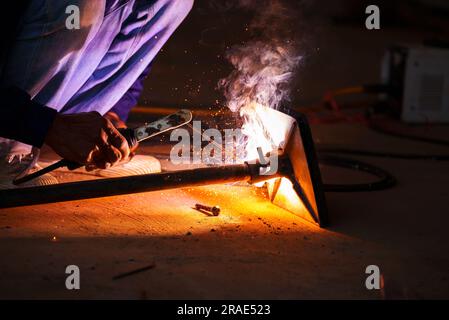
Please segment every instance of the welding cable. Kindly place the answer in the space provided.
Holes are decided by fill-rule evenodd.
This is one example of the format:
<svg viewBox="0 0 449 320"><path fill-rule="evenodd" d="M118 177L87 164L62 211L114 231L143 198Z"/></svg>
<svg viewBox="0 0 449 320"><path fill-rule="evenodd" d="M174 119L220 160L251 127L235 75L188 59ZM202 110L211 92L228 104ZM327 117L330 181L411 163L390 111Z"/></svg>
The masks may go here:
<svg viewBox="0 0 449 320"><path fill-rule="evenodd" d="M449 161L449 155L437 154L423 154L401 153L394 153L378 151L372 151L356 149L341 148L327 147L321 147L317 146L318 153L328 153L347 154L359 156L364 156L386 158L398 159L411 160L421 160L444 161Z"/></svg>
<svg viewBox="0 0 449 320"><path fill-rule="evenodd" d="M339 96L364 93L371 94L381 94L379 93L393 94L395 90L392 86L388 85L378 84L368 84L364 85L350 87L347 87L331 90L325 93L323 100L324 104L330 106L331 109L338 113L341 112L341 109L335 98Z"/></svg>
<svg viewBox="0 0 449 320"><path fill-rule="evenodd" d="M331 153L348 154L360 156L366 156L388 158L392 158L408 160L420 160L443 161L449 161L449 154L435 154L395 153L379 151L372 151L356 149L352 149L337 147L321 147L317 145L318 151L322 153ZM380 125L378 121L369 120L368 125L370 129L382 134L408 140L427 143L442 146L449 146L449 141L440 139L431 138L420 136L397 132L386 128Z"/></svg>
<svg viewBox="0 0 449 320"><path fill-rule="evenodd" d="M397 95L398 91L397 89L389 85L377 84L367 84L365 85L348 87L332 90L325 93L323 100L324 104L330 106L336 115L337 119L352 120L341 112L341 108L335 99L336 96L340 96L360 93L377 94L385 93L391 96ZM387 128L381 125L378 121L374 121L369 114L363 114L366 119L365 122L370 129L379 133L409 140L422 142L445 146L449 146L449 141L440 139L430 138L409 134L398 132ZM358 122L364 122L363 120Z"/></svg>
<svg viewBox="0 0 449 320"><path fill-rule="evenodd" d="M367 84L363 85L349 87L345 87L333 90L327 92L324 97L324 101L335 98L337 96L341 96L345 95L365 93L370 94L377 94L384 93L391 94L397 91L393 86L384 84Z"/></svg>
<svg viewBox="0 0 449 320"><path fill-rule="evenodd" d="M339 157L331 154L347 154L359 156L363 156L389 158L393 158L407 160L420 160L449 161L449 154L422 154L400 153L394 153L378 151L373 151L335 147L321 147L317 144L318 157L320 163L325 165L334 166L366 172L380 178L377 182L362 184L324 184L324 191L329 192L348 192L375 191L387 189L393 187L396 183L395 178L388 172L378 167L359 161L351 159ZM423 137L407 136L399 136L399 137L428 143L432 143L440 145L446 145L448 141L427 138Z"/></svg>
<svg viewBox="0 0 449 320"><path fill-rule="evenodd" d="M373 119L369 118L368 124L369 128L376 132L386 135L414 141L423 142L438 145L445 146L449 146L449 141L441 139L431 138L399 132L392 130L380 125L378 121L374 121Z"/></svg>
<svg viewBox="0 0 449 320"><path fill-rule="evenodd" d="M316 116L318 113L319 107L310 107L301 111L308 115L311 123L328 123L343 122L367 124L368 118L367 120L366 111L350 115L343 111L343 109L337 101L335 97L356 94L386 94L392 97L397 96L400 91L396 88L394 86L382 84L365 84L367 85L362 85L350 87L346 87L328 91L324 94L320 108L324 107L331 110L333 116ZM357 107L358 110L361 107Z"/></svg>
<svg viewBox="0 0 449 320"><path fill-rule="evenodd" d="M348 169L364 172L375 176L379 178L379 180L373 182L360 184L323 184L323 190L326 192L353 192L376 191L388 189L396 185L396 179L388 172L376 166L356 160L330 155L319 154L318 159L320 164Z"/></svg>
<svg viewBox="0 0 449 320"><path fill-rule="evenodd" d="M433 154L411 153L402 153L379 151L365 150L340 147L327 147L316 144L318 151L322 153L328 153L347 154L359 156L364 156L388 158L396 159L413 160L449 161L449 154ZM403 139L424 143L432 144L440 146L449 146L449 141L447 140L431 138L420 136L399 132L389 129L384 126L380 125L380 121L374 121L372 118L368 117L366 123L368 128L378 133Z"/></svg>

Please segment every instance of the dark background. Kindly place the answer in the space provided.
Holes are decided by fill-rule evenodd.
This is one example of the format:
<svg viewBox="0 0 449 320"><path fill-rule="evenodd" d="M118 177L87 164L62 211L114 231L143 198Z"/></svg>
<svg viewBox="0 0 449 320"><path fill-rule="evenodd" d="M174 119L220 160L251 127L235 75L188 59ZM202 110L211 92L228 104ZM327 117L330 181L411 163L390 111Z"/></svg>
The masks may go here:
<svg viewBox="0 0 449 320"><path fill-rule="evenodd" d="M424 0L416 1L408 0L369 1L349 0L325 1L300 1L282 0L293 9L297 24L293 27L300 53L303 57L294 82L292 98L294 107L310 106L319 103L325 91L340 87L379 82L381 60L386 48L397 43L420 44L425 40L434 39L449 41L449 2L442 0ZM256 1L257 7L250 9L241 6L241 1L233 0L212 1L196 0L192 11L155 59L152 71L146 82L139 105L199 108L213 108L224 105L223 95L217 88L217 81L230 73L231 67L224 57L225 51L234 45L254 38L255 34L246 30L252 19L264 10L265 1ZM381 30L366 30L365 25L365 9L368 4L377 4L380 8Z"/></svg>

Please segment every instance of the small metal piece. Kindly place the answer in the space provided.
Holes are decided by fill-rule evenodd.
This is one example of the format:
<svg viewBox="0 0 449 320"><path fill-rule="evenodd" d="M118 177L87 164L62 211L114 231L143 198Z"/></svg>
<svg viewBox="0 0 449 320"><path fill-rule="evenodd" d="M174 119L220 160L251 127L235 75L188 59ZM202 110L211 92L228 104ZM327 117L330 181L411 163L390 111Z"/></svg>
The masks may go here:
<svg viewBox="0 0 449 320"><path fill-rule="evenodd" d="M220 207L218 206L213 206L213 207L200 204L196 203L198 204L195 204L195 208L198 210L202 210L210 212L215 216L218 216L220 213Z"/></svg>
<svg viewBox="0 0 449 320"><path fill-rule="evenodd" d="M119 274L113 277L112 280L117 280L130 276L155 268L155 266L156 265L153 264L140 268L127 272Z"/></svg>

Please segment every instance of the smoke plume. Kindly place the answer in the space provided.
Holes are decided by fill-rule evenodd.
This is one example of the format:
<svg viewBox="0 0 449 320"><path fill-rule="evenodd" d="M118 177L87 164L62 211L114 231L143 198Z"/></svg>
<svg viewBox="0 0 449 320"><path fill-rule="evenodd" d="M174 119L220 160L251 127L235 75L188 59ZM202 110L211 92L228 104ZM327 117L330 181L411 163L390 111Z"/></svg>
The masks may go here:
<svg viewBox="0 0 449 320"><path fill-rule="evenodd" d="M301 58L297 49L297 43L294 38L294 12L279 0L271 1L242 0L238 3L242 8L254 10L254 16L248 27L253 37L250 41L231 47L225 55L234 68L229 76L219 81L219 86L222 90L226 99L226 104L231 111L236 112L249 105L256 103L273 108L278 109L283 102L290 99L291 80Z"/></svg>
<svg viewBox="0 0 449 320"><path fill-rule="evenodd" d="M261 148L265 154L278 148L265 133L265 127L257 120L256 111L258 105L271 108L278 109L290 100L291 82L301 59L295 37L296 16L293 10L289 8L280 0L269 1L255 0L245 0L238 3L242 8L254 10L254 16L247 29L251 32L252 37L249 41L233 46L227 51L225 56L232 65L234 70L227 77L220 80L218 86L224 93L227 107L232 111L238 113L243 122L242 128L243 138L238 142L239 148L245 150L241 159L245 161L257 158L257 148Z"/></svg>

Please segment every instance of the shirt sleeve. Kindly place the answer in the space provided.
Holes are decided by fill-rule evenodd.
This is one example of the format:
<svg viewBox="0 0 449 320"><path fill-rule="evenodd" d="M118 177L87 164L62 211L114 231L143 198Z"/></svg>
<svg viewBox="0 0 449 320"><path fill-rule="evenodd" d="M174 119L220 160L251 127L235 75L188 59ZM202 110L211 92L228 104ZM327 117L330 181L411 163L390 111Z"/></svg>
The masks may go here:
<svg viewBox="0 0 449 320"><path fill-rule="evenodd" d="M130 88L114 106L109 110L116 113L122 121L126 121L131 110L137 103L143 89L143 83L145 79L148 75L151 69L151 63L147 67L139 77Z"/></svg>
<svg viewBox="0 0 449 320"><path fill-rule="evenodd" d="M0 136L11 139L40 148L43 144L48 131L50 128L58 111L42 105L32 100L28 93L16 87L0 88Z"/></svg>

